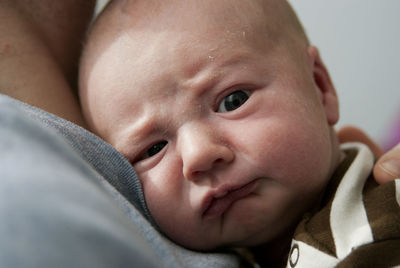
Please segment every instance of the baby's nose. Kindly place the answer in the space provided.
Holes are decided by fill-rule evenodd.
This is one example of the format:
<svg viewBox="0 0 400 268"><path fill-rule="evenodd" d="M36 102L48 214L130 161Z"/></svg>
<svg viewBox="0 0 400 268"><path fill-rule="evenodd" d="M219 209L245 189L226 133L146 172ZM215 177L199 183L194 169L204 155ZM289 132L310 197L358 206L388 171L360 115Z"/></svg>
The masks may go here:
<svg viewBox="0 0 400 268"><path fill-rule="evenodd" d="M181 136L180 148L183 165L183 172L186 179L191 180L196 180L202 177L205 173L210 172L218 166L229 163L234 160L234 153L227 143L220 138L216 132L206 127L200 128L195 128L186 129Z"/></svg>

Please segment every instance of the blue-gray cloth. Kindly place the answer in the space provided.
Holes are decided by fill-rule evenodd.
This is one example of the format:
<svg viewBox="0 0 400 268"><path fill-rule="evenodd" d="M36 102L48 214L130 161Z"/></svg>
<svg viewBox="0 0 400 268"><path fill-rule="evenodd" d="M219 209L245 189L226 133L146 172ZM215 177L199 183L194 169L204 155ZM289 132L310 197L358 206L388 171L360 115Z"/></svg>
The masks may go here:
<svg viewBox="0 0 400 268"><path fill-rule="evenodd" d="M52 267L63 268L95 267L100 268L129 267L239 267L239 261L236 256L226 253L199 253L182 248L164 237L156 228L146 206L140 184L132 167L125 158L100 138L72 123L0 94L0 268L7 268L40 268Z"/></svg>

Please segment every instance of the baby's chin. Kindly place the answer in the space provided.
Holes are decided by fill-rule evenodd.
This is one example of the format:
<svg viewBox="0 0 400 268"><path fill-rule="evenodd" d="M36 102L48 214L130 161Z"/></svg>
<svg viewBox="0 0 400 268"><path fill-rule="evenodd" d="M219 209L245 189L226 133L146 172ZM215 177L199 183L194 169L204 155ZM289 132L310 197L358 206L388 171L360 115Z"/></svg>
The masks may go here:
<svg viewBox="0 0 400 268"><path fill-rule="evenodd" d="M204 252L217 251L228 248L256 247L266 244L270 241L275 239L277 237L271 234L265 230L263 233L257 232L253 234L246 236L241 237L233 236L220 237L220 238L216 240L214 236L212 240L208 240L202 239L206 236L202 235L201 237L189 239L175 238L170 237L174 242L188 249L198 251Z"/></svg>

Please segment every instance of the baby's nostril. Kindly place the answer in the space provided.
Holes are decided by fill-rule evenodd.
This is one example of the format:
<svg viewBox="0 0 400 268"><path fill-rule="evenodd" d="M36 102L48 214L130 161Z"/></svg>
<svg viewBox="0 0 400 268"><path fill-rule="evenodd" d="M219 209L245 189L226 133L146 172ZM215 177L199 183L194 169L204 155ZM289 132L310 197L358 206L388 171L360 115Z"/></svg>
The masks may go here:
<svg viewBox="0 0 400 268"><path fill-rule="evenodd" d="M224 161L222 158L219 158L215 160L214 163L220 163Z"/></svg>

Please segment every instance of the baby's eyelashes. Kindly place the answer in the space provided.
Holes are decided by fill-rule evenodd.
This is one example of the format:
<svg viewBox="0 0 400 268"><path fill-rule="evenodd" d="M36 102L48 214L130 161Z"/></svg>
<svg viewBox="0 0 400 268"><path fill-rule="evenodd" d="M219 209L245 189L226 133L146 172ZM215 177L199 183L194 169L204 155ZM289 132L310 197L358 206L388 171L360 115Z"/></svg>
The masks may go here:
<svg viewBox="0 0 400 268"><path fill-rule="evenodd" d="M139 158L138 161L144 160L153 156L159 153L168 143L167 141L162 141L158 142L149 147Z"/></svg>
<svg viewBox="0 0 400 268"><path fill-rule="evenodd" d="M223 113L224 112L229 112L237 109L241 106L246 102L250 95L250 91L246 90L238 90L233 92L224 98L223 98L218 107L217 112Z"/></svg>

